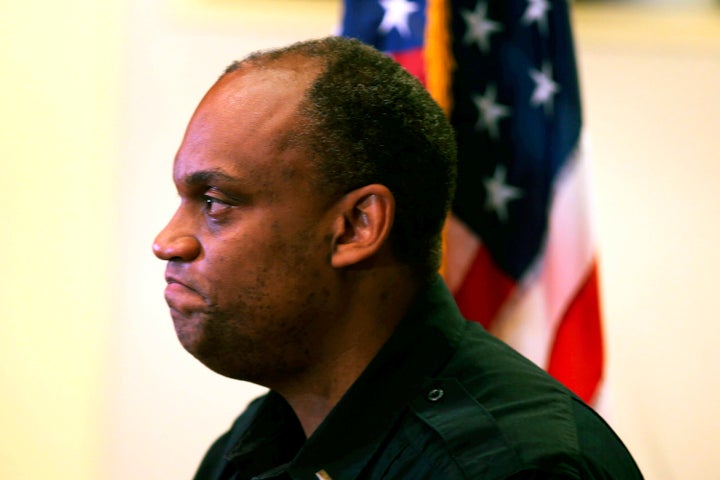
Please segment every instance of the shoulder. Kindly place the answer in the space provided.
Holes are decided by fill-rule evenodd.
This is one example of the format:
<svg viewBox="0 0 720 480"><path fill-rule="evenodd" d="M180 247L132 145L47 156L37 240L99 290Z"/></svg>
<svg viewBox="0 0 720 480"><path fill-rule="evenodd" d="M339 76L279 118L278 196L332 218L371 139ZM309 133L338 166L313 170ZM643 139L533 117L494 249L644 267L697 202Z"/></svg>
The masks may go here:
<svg viewBox="0 0 720 480"><path fill-rule="evenodd" d="M452 360L436 378L428 379L424 392L411 403L410 414L399 433L407 447L406 455L420 452L424 462L432 462L436 471L440 466L447 471L453 471L452 476L430 478L481 478L485 479L524 478L620 478L625 479L642 478L632 458L616 435L594 411L535 365L479 328L469 325Z"/></svg>

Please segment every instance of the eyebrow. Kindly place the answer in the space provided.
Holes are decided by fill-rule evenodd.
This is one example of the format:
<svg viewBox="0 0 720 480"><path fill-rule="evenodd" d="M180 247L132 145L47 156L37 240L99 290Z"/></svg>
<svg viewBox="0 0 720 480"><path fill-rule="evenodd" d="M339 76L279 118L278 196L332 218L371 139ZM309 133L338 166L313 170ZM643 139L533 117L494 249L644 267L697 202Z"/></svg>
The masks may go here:
<svg viewBox="0 0 720 480"><path fill-rule="evenodd" d="M239 179L228 174L220 170L214 169L208 170L200 170L187 175L182 179L182 183L190 187L220 181L232 183L242 183Z"/></svg>

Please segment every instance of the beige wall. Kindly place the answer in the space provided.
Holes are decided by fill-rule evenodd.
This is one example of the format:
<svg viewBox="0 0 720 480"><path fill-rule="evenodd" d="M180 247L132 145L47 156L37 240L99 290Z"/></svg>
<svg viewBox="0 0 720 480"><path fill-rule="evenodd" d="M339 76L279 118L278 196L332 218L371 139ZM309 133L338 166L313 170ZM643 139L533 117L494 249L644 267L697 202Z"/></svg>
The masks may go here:
<svg viewBox="0 0 720 480"><path fill-rule="evenodd" d="M116 267L111 246L115 209L112 176L115 166L117 68L119 57L119 3L113 0L23 1L0 1L0 194L1 211L0 258L0 427L0 479L77 478L95 478L103 433L100 427L108 353L107 330L117 320L111 308L112 272Z"/></svg>
<svg viewBox="0 0 720 480"><path fill-rule="evenodd" d="M202 94L228 62L253 49L332 32L339 13L335 0L283 0L212 2L205 0L28 0L15 2L0 0L1 111L0 153L5 171L1 178L2 219L0 300L5 308L0 321L0 478L121 479L189 478L206 447L260 388L218 377L194 361L178 346L162 297L162 264L151 256L150 243L175 206L169 168L187 119ZM576 31L592 164L608 343L611 421L636 456L648 479L714 479L720 471L720 460L712 448L720 433L719 327L714 279L719 269L720 139L720 14L612 12L586 7L576 9Z"/></svg>

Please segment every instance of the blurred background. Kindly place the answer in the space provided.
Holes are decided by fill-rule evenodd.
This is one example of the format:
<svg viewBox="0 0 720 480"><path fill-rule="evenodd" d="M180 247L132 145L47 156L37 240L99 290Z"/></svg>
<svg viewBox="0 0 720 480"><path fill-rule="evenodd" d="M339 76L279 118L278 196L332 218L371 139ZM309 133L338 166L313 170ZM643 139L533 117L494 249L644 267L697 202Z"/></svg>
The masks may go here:
<svg viewBox="0 0 720 480"><path fill-rule="evenodd" d="M217 376L188 356L177 342L162 294L164 265L151 255L151 241L175 209L176 199L171 180L171 162L194 106L228 63L254 50L333 33L340 17L340 0L23 0L0 0L0 199L2 203L0 257L0 479L190 479L206 448L262 388ZM720 11L715 1L660 1L574 2L573 17L591 165L608 363L609 421L631 449L647 479L720 479L716 442L720 435L720 300L715 284L720 267L720 27Z"/></svg>

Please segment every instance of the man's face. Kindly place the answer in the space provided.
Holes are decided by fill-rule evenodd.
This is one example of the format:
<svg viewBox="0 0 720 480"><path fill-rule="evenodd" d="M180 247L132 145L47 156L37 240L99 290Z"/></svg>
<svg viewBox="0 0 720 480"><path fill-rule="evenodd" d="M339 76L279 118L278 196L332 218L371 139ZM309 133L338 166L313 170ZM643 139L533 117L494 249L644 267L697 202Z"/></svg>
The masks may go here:
<svg viewBox="0 0 720 480"><path fill-rule="evenodd" d="M167 262L165 295L179 340L187 350L210 368L226 376L263 383L278 376L289 375L306 367L312 355L312 345L333 308L330 292L334 273L330 265L332 213L331 202L319 195L313 181L313 168L301 148L283 146L282 136L299 118L294 111L307 85L308 71L241 69L225 76L208 93L193 116L174 163L174 181L180 197L180 205L170 222L156 239L153 248L156 255Z"/></svg>

